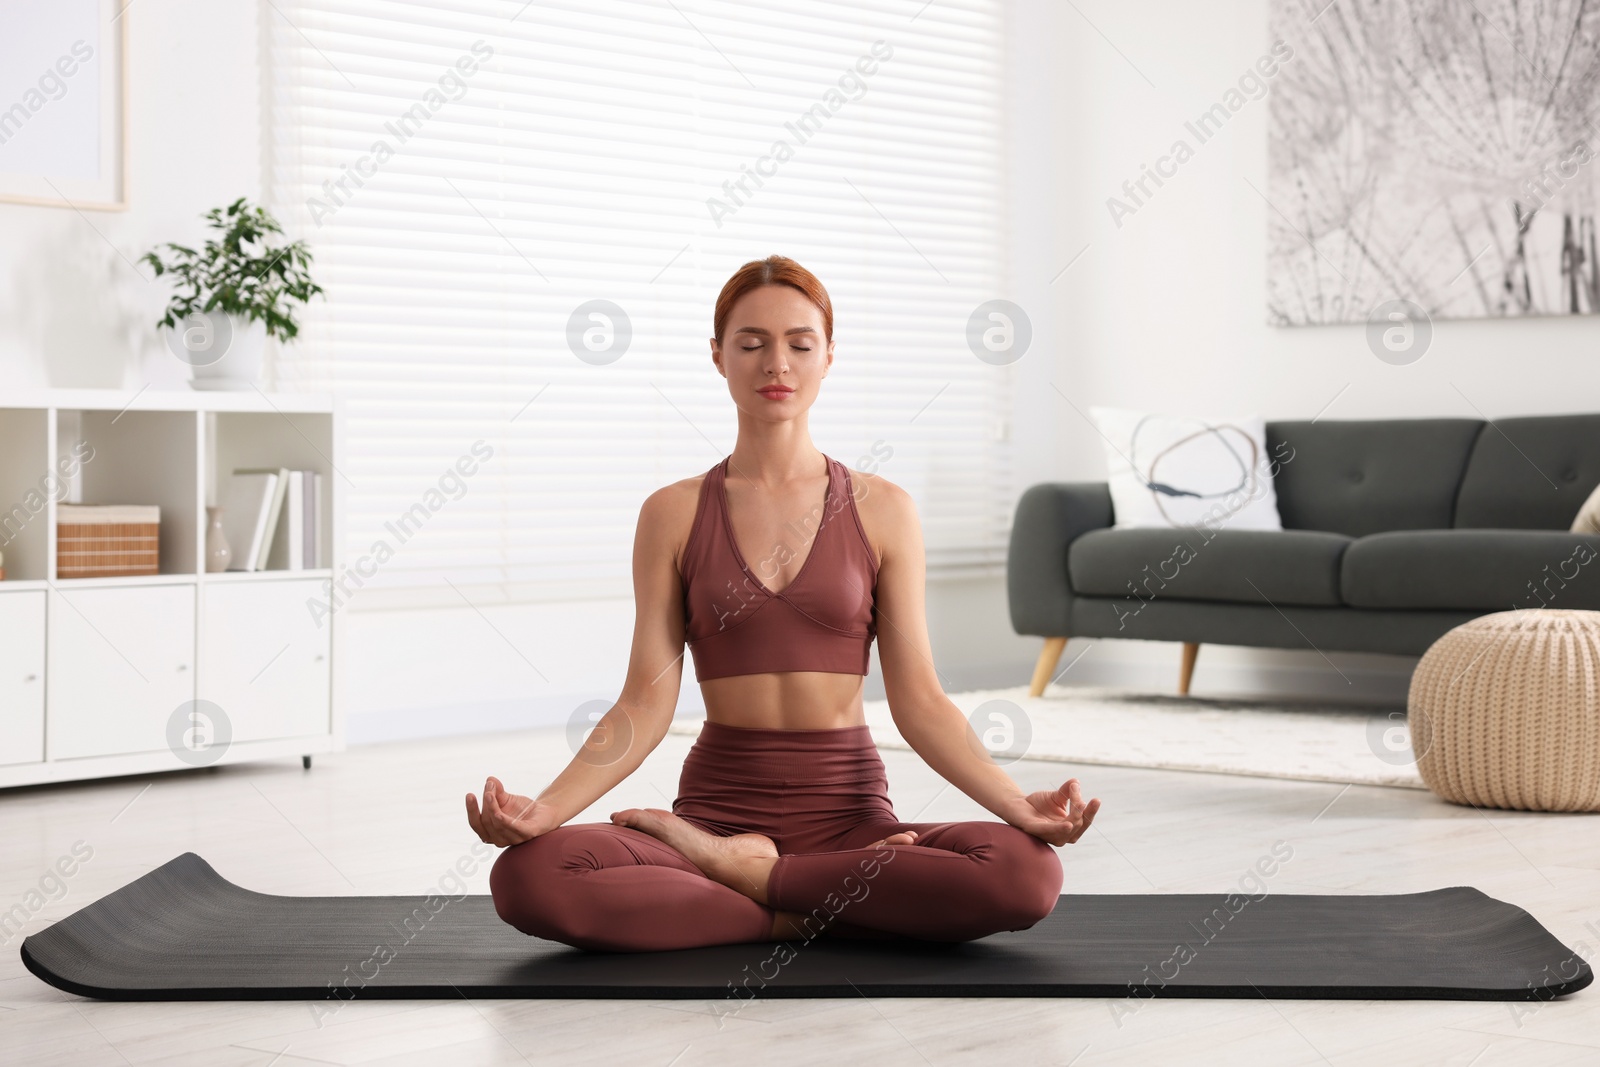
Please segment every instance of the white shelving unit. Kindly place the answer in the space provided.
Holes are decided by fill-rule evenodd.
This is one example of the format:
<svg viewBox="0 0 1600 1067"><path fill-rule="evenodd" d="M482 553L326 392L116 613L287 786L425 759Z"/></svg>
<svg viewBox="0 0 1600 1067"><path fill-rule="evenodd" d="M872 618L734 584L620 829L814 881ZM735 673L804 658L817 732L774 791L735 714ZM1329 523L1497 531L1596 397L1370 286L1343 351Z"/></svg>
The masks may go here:
<svg viewBox="0 0 1600 1067"><path fill-rule="evenodd" d="M264 759L302 757L345 747L336 654L342 615L313 608L329 604L327 585L342 566L339 532L343 510L342 417L332 397L302 394L80 390L0 392L0 542L6 577L0 584L0 788ZM315 570L204 573L205 506L216 501L218 482L240 467L285 467L322 472L322 535L331 566ZM138 577L56 579L56 509L73 483L84 504L158 504L161 509L159 574Z"/></svg>

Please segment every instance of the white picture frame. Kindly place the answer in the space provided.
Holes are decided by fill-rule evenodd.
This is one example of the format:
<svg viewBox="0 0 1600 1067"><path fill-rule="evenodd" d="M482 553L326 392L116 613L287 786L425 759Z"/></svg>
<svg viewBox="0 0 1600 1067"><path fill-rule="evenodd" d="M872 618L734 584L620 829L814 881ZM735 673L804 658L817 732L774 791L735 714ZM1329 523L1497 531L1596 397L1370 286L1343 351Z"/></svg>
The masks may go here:
<svg viewBox="0 0 1600 1067"><path fill-rule="evenodd" d="M126 209L127 0L0 0L0 114L0 202L109 211Z"/></svg>

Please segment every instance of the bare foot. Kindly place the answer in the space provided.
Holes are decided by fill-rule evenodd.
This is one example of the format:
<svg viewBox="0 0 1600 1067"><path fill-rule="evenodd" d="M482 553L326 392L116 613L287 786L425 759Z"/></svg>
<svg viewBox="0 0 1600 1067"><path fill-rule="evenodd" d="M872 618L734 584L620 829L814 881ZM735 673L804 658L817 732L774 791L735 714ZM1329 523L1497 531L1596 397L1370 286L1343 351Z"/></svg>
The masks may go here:
<svg viewBox="0 0 1600 1067"><path fill-rule="evenodd" d="M779 854L771 838L753 832L722 837L710 834L664 809L634 808L612 813L612 822L650 834L676 849L710 878L763 904L769 904L766 891L771 869Z"/></svg>
<svg viewBox="0 0 1600 1067"><path fill-rule="evenodd" d="M876 847L887 844L891 845L900 844L914 844L917 831L905 831L893 834L886 838L866 847Z"/></svg>

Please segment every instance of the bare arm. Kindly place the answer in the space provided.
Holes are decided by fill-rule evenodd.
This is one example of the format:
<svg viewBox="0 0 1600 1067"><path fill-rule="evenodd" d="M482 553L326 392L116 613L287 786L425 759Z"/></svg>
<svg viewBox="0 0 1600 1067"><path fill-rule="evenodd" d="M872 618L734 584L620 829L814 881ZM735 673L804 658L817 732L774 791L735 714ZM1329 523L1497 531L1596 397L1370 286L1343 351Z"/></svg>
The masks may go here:
<svg viewBox="0 0 1600 1067"><path fill-rule="evenodd" d="M468 822L483 840L503 846L519 843L566 823L634 772L664 737L672 719L681 686L685 640L682 584L676 560L677 534L691 521L681 513L686 499L680 487L667 487L649 496L641 508L634 542L633 575L636 609L634 633L626 681L617 702L600 719L565 769L535 799L507 793L493 775L485 782L482 814L472 793L466 796Z"/></svg>
<svg viewBox="0 0 1600 1067"><path fill-rule="evenodd" d="M970 726L966 716L945 694L934 667L926 622L925 582L926 566L920 523L912 498L892 483L876 477L871 515L883 546L876 591L879 655L890 712L902 736L930 767L972 799L1007 822L1057 845L1076 841L1087 828L1099 806L1098 799L1084 805L1076 778L1055 789L1026 793L992 758Z"/></svg>

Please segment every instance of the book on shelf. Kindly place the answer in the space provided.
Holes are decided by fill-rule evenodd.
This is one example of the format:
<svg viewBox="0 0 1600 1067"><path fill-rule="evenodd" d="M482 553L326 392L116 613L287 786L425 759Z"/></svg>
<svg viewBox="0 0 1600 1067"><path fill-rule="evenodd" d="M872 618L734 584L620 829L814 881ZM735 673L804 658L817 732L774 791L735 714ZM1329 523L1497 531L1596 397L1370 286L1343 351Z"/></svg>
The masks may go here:
<svg viewBox="0 0 1600 1067"><path fill-rule="evenodd" d="M269 534L268 518L272 502L277 494L278 473L234 471L222 495L223 531L231 551L230 571L255 571Z"/></svg>
<svg viewBox="0 0 1600 1067"><path fill-rule="evenodd" d="M245 482L254 487L246 496L251 503L250 512L259 522L261 538L252 538L244 548L235 546L236 570L307 570L325 566L322 532L322 475L315 471L280 468L238 468L233 473L233 483ZM225 509L224 529L233 545L232 529Z"/></svg>
<svg viewBox="0 0 1600 1067"><path fill-rule="evenodd" d="M324 553L322 511L322 476L320 472L306 471L304 481L304 498L303 509L304 521L303 552L307 568L318 569L328 566Z"/></svg>
<svg viewBox="0 0 1600 1067"><path fill-rule="evenodd" d="M288 474L288 482L285 501L283 546L287 558L285 564L287 570L301 570L307 567L304 551L304 532L307 528L304 512L304 493L305 471L291 470Z"/></svg>

